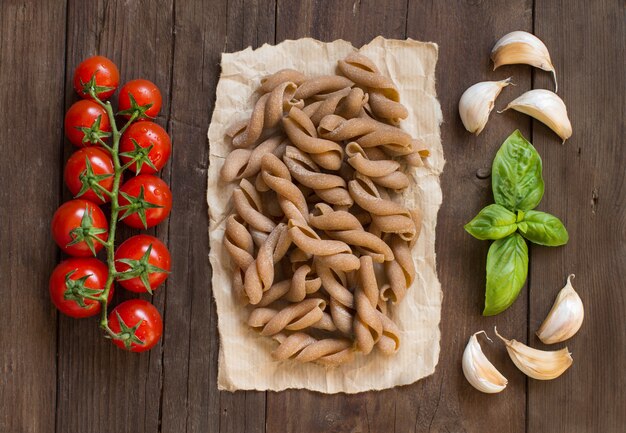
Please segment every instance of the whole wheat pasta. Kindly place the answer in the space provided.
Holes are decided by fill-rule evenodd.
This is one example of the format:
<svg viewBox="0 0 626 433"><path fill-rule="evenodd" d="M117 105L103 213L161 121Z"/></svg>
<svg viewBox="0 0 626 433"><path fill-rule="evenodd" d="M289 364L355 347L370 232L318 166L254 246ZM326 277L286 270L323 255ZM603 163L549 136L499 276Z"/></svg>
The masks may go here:
<svg viewBox="0 0 626 433"><path fill-rule="evenodd" d="M316 95L333 93L334 92L348 87L352 87L353 83L352 81L345 77L334 75L325 76L310 78L308 79L298 86L297 90L294 95L294 98L299 99L305 99L310 98Z"/></svg>
<svg viewBox="0 0 626 433"><path fill-rule="evenodd" d="M250 304L257 304L261 300L263 293L269 289L272 285L274 280L274 265L279 257L274 253L280 244L280 240L286 228L286 224L282 223L275 227L259 250L256 259L245 271L244 286L244 291Z"/></svg>
<svg viewBox="0 0 626 433"><path fill-rule="evenodd" d="M299 221L305 223L308 219L308 206L304 195L300 189L292 182L290 173L288 168L279 158L272 154L265 154L262 159L262 170L261 174L265 184L277 194L278 198L278 202L286 218Z"/></svg>
<svg viewBox="0 0 626 433"><path fill-rule="evenodd" d="M372 221L382 232L399 234L404 240L410 240L414 238L416 234L416 229L410 212L403 206L397 203L382 197L379 191L371 180L365 176L357 175L354 180L349 182L349 191L354 200L359 206L372 214Z"/></svg>
<svg viewBox="0 0 626 433"><path fill-rule="evenodd" d="M238 188L233 191L233 203L236 211L245 222L252 228L265 233L269 233L274 229L276 225L271 219L264 215L261 198L258 192L250 182L245 179L242 179Z"/></svg>
<svg viewBox="0 0 626 433"><path fill-rule="evenodd" d="M284 139L282 136L277 135L269 138L261 143L253 149L235 149L227 156L220 173L221 179L226 182L231 182L235 180L239 180L245 178L249 178L258 174L261 168L261 157L267 153L273 153Z"/></svg>
<svg viewBox="0 0 626 433"><path fill-rule="evenodd" d="M415 268L408 243L397 236L392 236L391 242L391 247L397 260L385 263L385 272L389 282L389 288L385 290L381 291L381 298L385 301L390 300L394 303L401 302L405 296L408 289L412 284L416 274Z"/></svg>
<svg viewBox="0 0 626 433"><path fill-rule="evenodd" d="M312 298L297 303L291 304L279 310L268 308L257 308L252 311L248 320L248 325L252 327L260 330L261 335L266 336L274 335L284 330L291 331L296 331L311 327L322 320L324 316L323 312L326 307L326 303L323 299L317 298Z"/></svg>
<svg viewBox="0 0 626 433"><path fill-rule="evenodd" d="M346 211L335 211L328 205L324 203L320 203L315 206L314 212L310 215L309 219L311 226L324 231L332 238L340 240L359 249L361 253L369 255L377 262L389 261L394 259L393 253L391 249L379 236L365 231L356 217L352 214Z"/></svg>
<svg viewBox="0 0 626 433"><path fill-rule="evenodd" d="M225 220L224 247L233 261L233 295L249 307L248 324L263 336L272 336L279 344L272 353L273 359L313 362L334 366L351 360L357 350L364 357L375 349L390 356L400 348L400 330L390 317L390 306L401 302L415 278L416 273L411 251L421 229L421 212L417 209L408 209L398 202L395 193L409 187L410 179L403 171L406 166L421 167L429 153L424 143L392 124L407 114L392 79L382 75L376 66L364 56L354 53L338 64L343 76L306 77L296 70L282 70L261 80L260 93L249 120L233 125L228 132L235 148L226 158L220 172L221 181L227 182L240 181L233 193L234 213Z"/></svg>
<svg viewBox="0 0 626 433"><path fill-rule="evenodd" d="M346 145L346 150L347 162L359 173L370 178L375 183L381 186L397 191L404 189L409 186L409 178L400 170L400 164L396 161L387 159L371 160L363 148L357 142L351 142Z"/></svg>
<svg viewBox="0 0 626 433"><path fill-rule="evenodd" d="M272 356L277 360L283 360L292 359L301 362L316 362L328 366L336 366L351 361L354 355L353 345L350 340L343 338L329 338L318 340L307 334L302 332L297 332L289 335L284 333L276 334L273 338L279 342L279 346L272 352Z"/></svg>
<svg viewBox="0 0 626 433"><path fill-rule="evenodd" d="M408 111L403 105L399 103L400 97L397 88L390 78L382 75L374 63L365 56L358 53L353 53L348 55L345 59L338 62L339 70L347 77L359 85L368 89L370 94L370 105L374 114L378 117L392 120L396 122L408 116Z"/></svg>
<svg viewBox="0 0 626 433"><path fill-rule="evenodd" d="M290 69L283 69L269 76L265 77L261 79L261 84L259 90L262 93L266 93L270 92L276 88L277 86L286 82L292 82L298 86L306 81L306 76L300 72L296 70Z"/></svg>
<svg viewBox="0 0 626 433"><path fill-rule="evenodd" d="M375 345L379 340L383 333L383 323L377 307L380 297L372 260L370 256L361 256L361 265L358 274L358 283L355 289L355 305L356 313L353 324L357 349L366 354L370 353Z"/></svg>
<svg viewBox="0 0 626 433"><path fill-rule="evenodd" d="M347 190L347 184L343 178L335 174L322 173L317 165L309 156L293 146L287 146L283 161L288 168L292 176L301 184L312 189L319 198L330 204L352 207L353 201Z"/></svg>
<svg viewBox="0 0 626 433"><path fill-rule="evenodd" d="M296 84L292 82L285 82L280 84L269 93L263 95L256 103L250 118L247 122L241 122L236 124L229 128L226 132L232 139L232 143L235 148L244 148L249 147L256 143L264 131L275 127L279 124L284 112L289 110L292 107L298 106L303 107L304 103L293 98L297 88Z"/></svg>
<svg viewBox="0 0 626 433"><path fill-rule="evenodd" d="M288 116L283 118L283 127L291 142L302 151L308 153L314 161L322 167L329 170L336 170L340 168L343 156L343 148L336 142L316 137L318 136L314 125L306 114L301 110L294 106L289 112Z"/></svg>

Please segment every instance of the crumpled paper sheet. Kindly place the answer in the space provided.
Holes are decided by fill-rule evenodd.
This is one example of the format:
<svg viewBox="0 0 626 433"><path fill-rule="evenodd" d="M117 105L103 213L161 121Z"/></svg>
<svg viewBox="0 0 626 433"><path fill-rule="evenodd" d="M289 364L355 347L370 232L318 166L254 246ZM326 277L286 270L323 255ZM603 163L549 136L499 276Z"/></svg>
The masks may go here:
<svg viewBox="0 0 626 433"><path fill-rule="evenodd" d="M239 52L222 54L222 72L217 88L217 98L208 135L210 146L207 199L209 207L210 262L213 270L212 288L217 307L220 340L218 388L222 390L283 390L289 388L304 388L325 393L354 393L409 384L433 373L438 362L440 333L439 327L442 293L436 273L435 250L436 216L442 200L439 176L443 170L444 160L439 128L442 116L435 89L435 70L438 54L438 45L410 40L389 40L379 37L359 50L374 61L384 75L390 76L400 89L401 101L408 109L410 115L400 126L413 136L425 140L431 152L426 167L415 169L410 173L416 182L402 197L408 207L418 206L423 212L422 233L412 252L418 274L401 305L391 307L391 316L401 329L401 347L395 356L387 357L375 350L368 356L356 355L354 361L336 368L329 368L312 363L302 364L291 360L279 362L273 360L270 353L278 344L270 338L260 336L246 325L247 310L236 303L231 293L231 260L222 244L226 217L232 212L231 198L235 183L225 184L219 180L220 170L231 148L225 139L225 130L234 122L248 118L259 95L255 93L262 77L284 68L292 68L310 75L335 74L337 61L356 49L349 42L341 40L325 43L313 39L287 40L275 46L265 45L255 50L249 48Z"/></svg>

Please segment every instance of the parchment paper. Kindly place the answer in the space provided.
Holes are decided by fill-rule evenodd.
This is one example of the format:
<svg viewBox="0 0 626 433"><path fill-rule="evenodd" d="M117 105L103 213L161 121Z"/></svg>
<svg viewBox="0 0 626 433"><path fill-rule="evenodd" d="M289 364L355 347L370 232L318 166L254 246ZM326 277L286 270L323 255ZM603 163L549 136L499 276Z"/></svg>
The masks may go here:
<svg viewBox="0 0 626 433"><path fill-rule="evenodd" d="M250 48L239 52L222 54L222 72L217 88L216 103L208 133L210 148L207 198L209 209L210 262L213 270L212 288L217 307L220 340L218 388L224 390L283 390L289 388L304 388L325 393L354 393L409 384L433 373L438 360L440 332L439 327L442 293L436 273L435 256L435 230L437 214L442 198L439 180L444 164L439 128L442 116L435 89L435 69L438 53L438 45L410 40L388 40L379 37L359 49L375 62L383 74L390 76L400 89L401 101L409 110L409 117L400 125L414 137L423 139L428 145L431 153L426 167L414 169L410 173L417 183L404 193L403 200L408 207L418 206L423 212L423 225L421 235L412 252L418 275L402 303L391 308L391 316L401 329L401 346L396 356L386 357L375 350L368 356L356 355L354 361L337 368L329 368L312 363L304 364L293 361L274 362L269 352L278 345L270 338L260 336L248 327L246 309L236 303L231 293L231 260L222 244L225 219L232 211L231 195L236 183L226 184L219 180L219 173L225 158L231 150L225 139L225 129L234 122L248 118L259 95L255 93L262 77L284 68L294 68L308 75L332 74L336 72L336 62L355 49L350 43L342 40L326 43L311 39L289 40L275 46L265 45L255 51Z"/></svg>

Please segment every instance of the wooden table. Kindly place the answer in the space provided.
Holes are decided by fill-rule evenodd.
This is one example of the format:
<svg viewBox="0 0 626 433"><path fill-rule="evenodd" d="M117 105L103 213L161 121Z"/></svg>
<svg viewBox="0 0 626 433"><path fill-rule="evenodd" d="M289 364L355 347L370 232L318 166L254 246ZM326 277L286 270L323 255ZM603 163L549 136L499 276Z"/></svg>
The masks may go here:
<svg viewBox="0 0 626 433"><path fill-rule="evenodd" d="M626 424L625 373L626 350L625 295L626 246L624 125L626 96L625 52L626 12L621 1L574 2L541 0L453 1L381 0L377 1L111 0L3 0L0 6L0 211L0 432L249 432L622 432ZM213 108L221 52L308 36L327 41L342 37L359 46L378 35L438 42L440 49L437 90L444 114L442 134L447 163L442 180L444 196L437 232L438 271L444 292L440 362L434 375L411 386L360 395L323 395L306 391L218 393L216 385L218 343L215 309L211 294L205 193L208 157L206 134ZM163 343L142 356L119 351L103 338L94 320L75 321L58 314L48 299L47 279L61 255L49 236L49 224L54 210L69 197L62 181L63 162L73 150L63 137L63 113L77 99L71 87L72 70L82 59L98 53L112 58L120 67L123 81L145 76L163 90L165 104L157 121L171 133L175 153L161 176L170 184L176 200L168 223L150 231L168 243L173 257L173 274L152 299L165 318ZM539 208L561 217L569 230L571 241L563 248L531 247L529 283L511 309L496 317L481 317L487 243L474 240L461 227L491 199L490 180L482 175L504 138L517 127L532 141L543 157L546 194ZM550 383L526 379L508 360L502 345L484 343L482 347L510 381L507 390L498 396L482 395L469 386L461 373L461 355L470 333L497 325L501 333L542 348L534 334L569 272L577 275L574 283L586 305L586 320L580 333L567 344L576 362L564 376ZM512 30L531 30L546 42L556 66L561 97L565 100L575 132L564 146L546 127L519 113L494 114L485 131L477 138L464 131L457 115L457 103L463 90L475 82L512 76L517 87L507 89L498 102L498 107L530 88L553 88L549 74L523 66L504 67L492 73L489 53L496 39ZM115 301L131 297L121 289Z"/></svg>

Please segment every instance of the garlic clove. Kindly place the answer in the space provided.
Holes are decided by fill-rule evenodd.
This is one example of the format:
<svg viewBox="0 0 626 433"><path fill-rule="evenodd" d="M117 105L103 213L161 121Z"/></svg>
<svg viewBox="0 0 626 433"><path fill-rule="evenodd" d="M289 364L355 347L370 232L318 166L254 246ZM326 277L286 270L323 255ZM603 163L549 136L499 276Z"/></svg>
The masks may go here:
<svg viewBox="0 0 626 433"><path fill-rule="evenodd" d="M491 58L494 63L494 70L503 65L518 64L527 64L552 73L555 86L555 92L558 92L558 86L555 69L553 65L547 48L543 42L533 34L523 31L514 31L503 36L494 46L491 53Z"/></svg>
<svg viewBox="0 0 626 433"><path fill-rule="evenodd" d="M459 113L464 126L470 132L478 136L487 123L490 113L494 107L495 100L503 88L511 84L511 77L501 81L489 81L476 83L467 89L463 94L459 102Z"/></svg>
<svg viewBox="0 0 626 433"><path fill-rule="evenodd" d="M573 273L567 277L567 284L560 290L550 311L542 324L536 334L541 341L546 344L552 344L564 341L572 337L580 328L583 322L584 316L584 307L581 299L571 284L571 279L575 277Z"/></svg>
<svg viewBox="0 0 626 433"><path fill-rule="evenodd" d="M496 335L505 343L508 354L514 363L523 373L532 378L539 380L549 380L557 378L567 370L572 365L573 360L567 348L555 351L544 351L532 348L522 343L515 340L508 340L502 337L494 327Z"/></svg>
<svg viewBox="0 0 626 433"><path fill-rule="evenodd" d="M486 335L485 331L479 331L471 336L465 349L462 360L462 367L465 377L472 386L478 390L485 393L498 393L505 389L508 382L507 380L486 357L482 351L477 339L476 335L482 333Z"/></svg>
<svg viewBox="0 0 626 433"><path fill-rule="evenodd" d="M551 129L565 142L572 134L572 128L564 102L553 92L542 89L534 89L526 92L508 104L506 108L498 113L502 113L510 108L528 115L538 120L546 125Z"/></svg>

